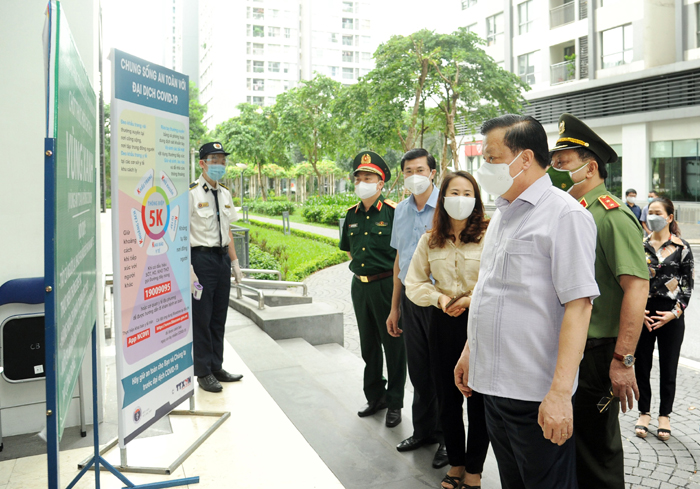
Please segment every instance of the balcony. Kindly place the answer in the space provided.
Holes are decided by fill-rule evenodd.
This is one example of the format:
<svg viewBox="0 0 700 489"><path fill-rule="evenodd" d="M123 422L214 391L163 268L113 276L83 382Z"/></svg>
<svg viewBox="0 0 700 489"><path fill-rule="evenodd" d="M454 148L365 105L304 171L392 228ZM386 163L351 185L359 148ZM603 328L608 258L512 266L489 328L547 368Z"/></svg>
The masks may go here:
<svg viewBox="0 0 700 489"><path fill-rule="evenodd" d="M575 22L575 2L572 1L551 9L550 10L550 29L553 29L557 27Z"/></svg>
<svg viewBox="0 0 700 489"><path fill-rule="evenodd" d="M551 85L557 85L575 80L576 76L576 68L575 61L564 61L566 62L557 63L550 66L550 75Z"/></svg>

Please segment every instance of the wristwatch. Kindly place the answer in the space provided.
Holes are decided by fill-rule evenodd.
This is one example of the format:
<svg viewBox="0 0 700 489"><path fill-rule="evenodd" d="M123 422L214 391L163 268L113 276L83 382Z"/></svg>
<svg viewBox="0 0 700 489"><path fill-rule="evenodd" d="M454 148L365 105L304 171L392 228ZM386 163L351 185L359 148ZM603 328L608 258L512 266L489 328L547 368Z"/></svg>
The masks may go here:
<svg viewBox="0 0 700 489"><path fill-rule="evenodd" d="M622 362L625 367L630 368L635 364L635 357L631 354L622 355L615 352L613 354L613 358Z"/></svg>

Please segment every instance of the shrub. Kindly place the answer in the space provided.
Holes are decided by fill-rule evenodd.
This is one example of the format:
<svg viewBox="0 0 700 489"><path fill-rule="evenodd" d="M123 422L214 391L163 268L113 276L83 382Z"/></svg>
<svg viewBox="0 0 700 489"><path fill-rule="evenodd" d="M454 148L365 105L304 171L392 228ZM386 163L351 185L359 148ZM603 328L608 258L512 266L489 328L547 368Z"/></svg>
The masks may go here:
<svg viewBox="0 0 700 489"><path fill-rule="evenodd" d="M319 196L314 196L310 198L304 203L304 207L311 207L325 205L337 205L345 207L345 209L359 202L360 199L353 193L344 193L340 194Z"/></svg>
<svg viewBox="0 0 700 489"><path fill-rule="evenodd" d="M233 203L235 207L240 207L241 205L241 201L240 197L234 197L233 199Z"/></svg>
<svg viewBox="0 0 700 489"><path fill-rule="evenodd" d="M273 270L279 270L280 266L279 264L272 254L262 250L260 247L250 242L249 253L250 268L256 269ZM264 274L251 274L251 278L259 279L272 280L276 278L274 275Z"/></svg>
<svg viewBox="0 0 700 489"><path fill-rule="evenodd" d="M343 205L319 205L311 207L304 206L302 209L302 214L305 219L310 222L316 222L326 224L333 224L337 225L339 223L339 219L345 217L349 206L347 207Z"/></svg>
<svg viewBox="0 0 700 489"><path fill-rule="evenodd" d="M244 203L249 207L249 211L262 214L276 216L281 216L283 211L287 211L291 214L293 214L296 207L294 203L290 202L285 199L284 201L268 201L266 202L261 200L247 201Z"/></svg>
<svg viewBox="0 0 700 489"><path fill-rule="evenodd" d="M339 239L330 238L325 236L293 228L291 228L291 234L296 236L321 242L337 248L339 245ZM283 226L275 224L258 221L251 219L250 223L257 227L271 229L281 232L283 231Z"/></svg>

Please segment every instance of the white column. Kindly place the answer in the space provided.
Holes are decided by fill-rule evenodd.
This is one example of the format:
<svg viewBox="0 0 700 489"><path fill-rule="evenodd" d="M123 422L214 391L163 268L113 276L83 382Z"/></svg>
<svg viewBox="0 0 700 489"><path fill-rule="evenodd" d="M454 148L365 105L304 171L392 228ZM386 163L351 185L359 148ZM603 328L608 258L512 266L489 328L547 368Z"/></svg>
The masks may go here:
<svg viewBox="0 0 700 489"><path fill-rule="evenodd" d="M638 124L622 125L622 155L623 159L622 168L622 189L623 195L627 188L634 188L637 192L638 199L644 199L649 191L651 166L650 157L649 131L647 123L642 123Z"/></svg>

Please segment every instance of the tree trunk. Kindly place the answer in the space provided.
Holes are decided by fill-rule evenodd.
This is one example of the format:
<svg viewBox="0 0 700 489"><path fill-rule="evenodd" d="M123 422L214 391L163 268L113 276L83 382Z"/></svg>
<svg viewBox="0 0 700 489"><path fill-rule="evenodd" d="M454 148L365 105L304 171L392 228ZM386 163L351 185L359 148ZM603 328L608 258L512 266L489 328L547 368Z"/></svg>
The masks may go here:
<svg viewBox="0 0 700 489"><path fill-rule="evenodd" d="M443 133L443 143L441 163L441 169L440 182L447 171L448 163L447 151L448 147L448 141L447 136Z"/></svg>
<svg viewBox="0 0 700 489"><path fill-rule="evenodd" d="M258 182L262 192L262 197L263 201L267 201L267 193L263 179L262 170L262 166L259 162L258 165Z"/></svg>

